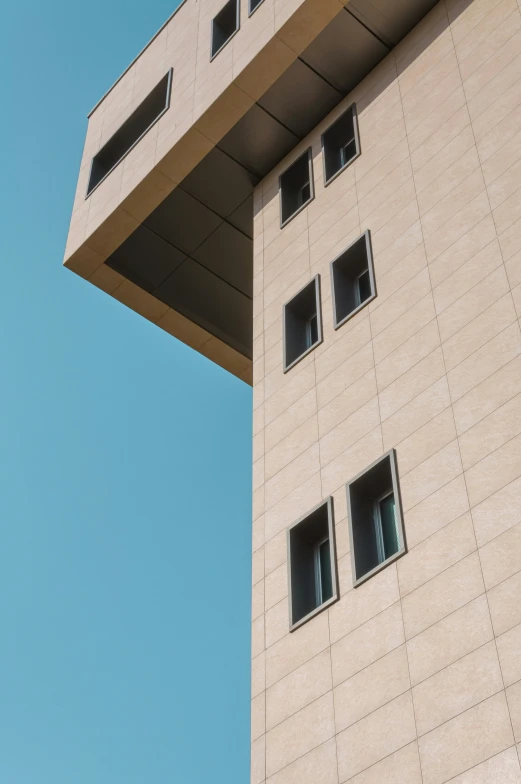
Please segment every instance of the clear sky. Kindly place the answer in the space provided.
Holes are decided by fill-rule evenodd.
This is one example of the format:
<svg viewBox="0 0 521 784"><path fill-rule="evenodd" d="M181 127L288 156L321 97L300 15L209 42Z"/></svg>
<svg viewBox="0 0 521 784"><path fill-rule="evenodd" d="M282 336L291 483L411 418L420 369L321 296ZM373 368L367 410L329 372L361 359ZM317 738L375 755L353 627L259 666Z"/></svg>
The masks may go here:
<svg viewBox="0 0 521 784"><path fill-rule="evenodd" d="M177 6L176 0L88 0L19 0L2 5L0 63L2 76L0 206L0 368L0 783L14 784L246 784L249 773L249 651L251 499L251 389L61 266L88 111Z"/></svg>

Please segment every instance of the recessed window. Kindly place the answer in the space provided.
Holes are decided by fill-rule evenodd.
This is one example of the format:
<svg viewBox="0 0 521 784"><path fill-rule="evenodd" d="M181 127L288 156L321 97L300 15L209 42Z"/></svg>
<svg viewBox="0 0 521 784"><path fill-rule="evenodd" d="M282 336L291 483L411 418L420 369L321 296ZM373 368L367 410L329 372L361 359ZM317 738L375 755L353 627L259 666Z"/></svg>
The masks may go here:
<svg viewBox="0 0 521 784"><path fill-rule="evenodd" d="M250 0L249 5L249 15L251 16L252 13L262 4L263 0Z"/></svg>
<svg viewBox="0 0 521 784"><path fill-rule="evenodd" d="M301 156L280 176L279 181L281 219L281 228L297 214L313 199L314 194L311 149L311 147Z"/></svg>
<svg viewBox="0 0 521 784"><path fill-rule="evenodd" d="M320 279L318 275L283 306L283 327L284 373L292 367L322 341L322 332L320 298Z"/></svg>
<svg viewBox="0 0 521 784"><path fill-rule="evenodd" d="M212 21L211 40L211 58L213 59L229 41L239 28L239 7L238 0L230 0L226 4Z"/></svg>
<svg viewBox="0 0 521 784"><path fill-rule="evenodd" d="M335 601L338 597L332 499L330 497L292 526L288 531L289 598L290 606L290 630L292 630Z"/></svg>
<svg viewBox="0 0 521 784"><path fill-rule="evenodd" d="M364 581L405 553L405 545L397 471L395 450L391 450L347 485L347 496L348 504L354 586Z"/></svg>
<svg viewBox="0 0 521 784"><path fill-rule="evenodd" d="M356 108L354 104L336 120L322 136L322 143L324 166L324 181L326 185L353 161L360 153L360 149Z"/></svg>
<svg viewBox="0 0 521 784"><path fill-rule="evenodd" d="M92 161L87 193L87 197L130 151L145 134L160 118L169 107L171 86L172 70L170 70L94 157Z"/></svg>
<svg viewBox="0 0 521 784"><path fill-rule="evenodd" d="M368 230L335 259L331 263L331 276L333 307L334 326L336 330L376 296L376 292L372 254L370 232Z"/></svg>

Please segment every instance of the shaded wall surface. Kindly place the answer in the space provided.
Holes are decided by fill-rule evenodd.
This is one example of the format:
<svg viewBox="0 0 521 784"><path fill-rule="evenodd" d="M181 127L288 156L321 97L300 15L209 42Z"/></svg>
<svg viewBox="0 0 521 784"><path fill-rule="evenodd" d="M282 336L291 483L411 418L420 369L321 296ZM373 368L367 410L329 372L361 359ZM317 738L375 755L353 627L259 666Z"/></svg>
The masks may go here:
<svg viewBox="0 0 521 784"><path fill-rule="evenodd" d="M492 784L521 784L521 578L521 10L516 0L444 0L254 191L254 461L252 669L252 784ZM396 449L408 551L401 559L353 589L345 483L392 447ZM334 499L340 600L289 634L286 528L331 494ZM333 328L329 263L367 228L371 230L377 297L337 331ZM320 273L324 342L287 373L283 374L282 305L316 274ZM354 100L358 106L362 155L325 189L320 134ZM311 145L316 199L283 229L279 227L278 175Z"/></svg>

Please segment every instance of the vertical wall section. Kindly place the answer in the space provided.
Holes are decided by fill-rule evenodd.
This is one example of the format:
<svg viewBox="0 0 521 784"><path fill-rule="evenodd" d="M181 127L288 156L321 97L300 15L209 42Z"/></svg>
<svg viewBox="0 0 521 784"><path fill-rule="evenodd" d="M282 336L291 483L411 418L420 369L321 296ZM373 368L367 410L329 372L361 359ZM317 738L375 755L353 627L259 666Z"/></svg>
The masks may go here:
<svg viewBox="0 0 521 784"><path fill-rule="evenodd" d="M442 0L422 22L291 155L258 186L255 195L252 708L252 784L483 784L493 782L520 784L521 722L521 113L521 12L516 0ZM392 447L397 449L408 554L353 589L345 483ZM339 601L290 634L287 597L286 528L331 494L334 502L340 593ZM337 331L333 327L329 262L368 228L372 236L377 297ZM321 275L324 342L287 373L283 372L282 305L317 273ZM357 102L362 156L324 189L320 134L353 101ZM279 227L278 175L311 144L316 199L283 229Z"/></svg>

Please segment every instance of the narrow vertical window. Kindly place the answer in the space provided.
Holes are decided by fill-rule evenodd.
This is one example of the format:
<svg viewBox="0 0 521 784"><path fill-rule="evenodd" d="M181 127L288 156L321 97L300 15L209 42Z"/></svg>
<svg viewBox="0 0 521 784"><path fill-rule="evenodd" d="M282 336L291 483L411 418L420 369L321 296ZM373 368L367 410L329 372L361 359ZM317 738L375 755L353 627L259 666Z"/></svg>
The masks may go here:
<svg viewBox="0 0 521 784"><path fill-rule="evenodd" d="M324 174L324 182L326 186L339 174L357 158L360 153L360 148L356 108L353 103L322 135L322 143Z"/></svg>
<svg viewBox="0 0 521 784"><path fill-rule="evenodd" d="M385 495L375 503L374 515L379 563L381 564L389 558L397 553L399 548L399 543L396 519L396 510L394 496L392 492Z"/></svg>
<svg viewBox="0 0 521 784"><path fill-rule="evenodd" d="M331 277L334 325L336 330L374 298L376 294L370 232L368 230L335 259L331 263Z"/></svg>
<svg viewBox="0 0 521 784"><path fill-rule="evenodd" d="M292 631L338 598L332 498L329 498L288 529L288 549L290 629Z"/></svg>
<svg viewBox="0 0 521 784"><path fill-rule="evenodd" d="M239 29L239 7L238 0L229 0L212 21L211 38L211 59L213 59L225 46Z"/></svg>
<svg viewBox="0 0 521 784"><path fill-rule="evenodd" d="M279 178L281 228L302 210L314 197L311 147L297 159Z"/></svg>
<svg viewBox="0 0 521 784"><path fill-rule="evenodd" d="M359 306L369 299L372 294L369 270L366 269L356 277L356 304Z"/></svg>
<svg viewBox="0 0 521 784"><path fill-rule="evenodd" d="M355 586L383 568L405 552L405 542L399 493L397 468L395 451L393 449L348 483L347 490L353 576Z"/></svg>
<svg viewBox="0 0 521 784"><path fill-rule="evenodd" d="M315 550L315 568L316 596L317 606L330 599L333 594L333 590L331 568L331 558L329 537L327 537L316 545Z"/></svg>
<svg viewBox="0 0 521 784"><path fill-rule="evenodd" d="M284 373L288 370L313 349L322 341L320 294L320 279L318 275L283 306L283 351Z"/></svg>
<svg viewBox="0 0 521 784"><path fill-rule="evenodd" d="M318 317L316 313L309 319L306 325L306 348L309 349L318 341Z"/></svg>

